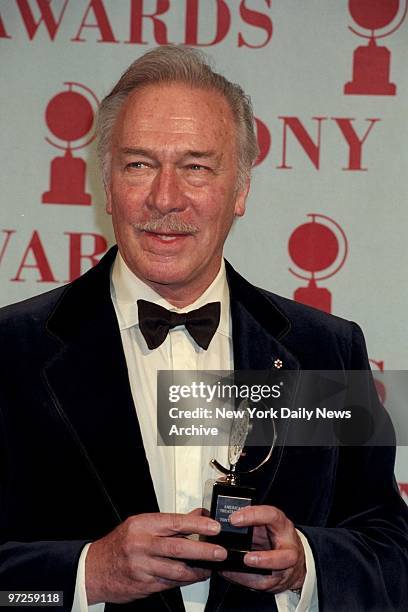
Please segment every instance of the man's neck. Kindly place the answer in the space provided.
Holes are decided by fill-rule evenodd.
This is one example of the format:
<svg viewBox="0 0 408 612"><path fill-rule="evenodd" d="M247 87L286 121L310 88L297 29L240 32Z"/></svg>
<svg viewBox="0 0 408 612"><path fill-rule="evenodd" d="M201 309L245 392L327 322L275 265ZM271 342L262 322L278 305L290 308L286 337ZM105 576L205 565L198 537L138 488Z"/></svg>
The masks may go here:
<svg viewBox="0 0 408 612"><path fill-rule="evenodd" d="M173 284L157 283L138 277L140 280L146 284L161 297L174 307L179 308L184 308L192 304L202 296L214 281L218 275L221 268L222 260L221 258L218 265L205 279L201 278L194 280L188 283Z"/></svg>

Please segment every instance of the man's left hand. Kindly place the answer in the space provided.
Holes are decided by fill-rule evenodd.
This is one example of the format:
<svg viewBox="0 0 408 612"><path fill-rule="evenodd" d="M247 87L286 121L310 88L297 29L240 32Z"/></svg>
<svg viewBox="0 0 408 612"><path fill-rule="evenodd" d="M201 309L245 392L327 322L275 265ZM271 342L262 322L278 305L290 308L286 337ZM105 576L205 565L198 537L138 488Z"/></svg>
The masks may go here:
<svg viewBox="0 0 408 612"><path fill-rule="evenodd" d="M238 527L254 526L253 543L253 550L245 555L244 563L250 567L268 569L272 570L270 575L250 574L239 572L222 572L223 576L227 579L253 589L278 593L288 589L294 590L302 588L306 573L305 558L303 546L294 526L284 513L274 506L261 505L263 506L249 506L233 513L230 517L231 524Z"/></svg>

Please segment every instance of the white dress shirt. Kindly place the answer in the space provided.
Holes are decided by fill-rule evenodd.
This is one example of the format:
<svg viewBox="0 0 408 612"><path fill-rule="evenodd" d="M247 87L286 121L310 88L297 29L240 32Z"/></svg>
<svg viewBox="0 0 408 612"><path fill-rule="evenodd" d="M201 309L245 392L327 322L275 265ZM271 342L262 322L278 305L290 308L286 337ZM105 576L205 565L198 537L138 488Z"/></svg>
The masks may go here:
<svg viewBox="0 0 408 612"><path fill-rule="evenodd" d="M179 309L169 303L130 271L119 253L112 269L111 295L119 326L129 377L131 389L152 480L160 511L184 513L202 505L202 497L205 481L216 476L208 461L214 457L227 466L227 448L218 446L157 446L156 386L158 370L233 370L233 354L230 312L230 301L224 261L215 280L197 300L185 308ZM204 350L196 344L183 325L170 330L166 339L157 349L149 350L139 328L137 299L144 299L177 312L193 310L211 302L219 301L221 305L220 323L208 349ZM306 538L299 532L306 554L307 575L301 597L289 590L275 596L279 612L301 612L318 610L315 570L313 556ZM82 552L78 567L73 612L102 612L105 604L87 605L85 586L85 560L89 544ZM208 580L181 588L186 612L203 612L208 595L209 584Z"/></svg>

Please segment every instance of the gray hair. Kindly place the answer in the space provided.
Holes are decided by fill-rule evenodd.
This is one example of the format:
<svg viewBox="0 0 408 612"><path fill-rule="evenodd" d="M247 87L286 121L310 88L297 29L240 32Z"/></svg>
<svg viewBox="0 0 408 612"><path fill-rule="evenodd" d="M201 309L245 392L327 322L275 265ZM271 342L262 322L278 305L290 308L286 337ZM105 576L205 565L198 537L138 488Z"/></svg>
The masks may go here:
<svg viewBox="0 0 408 612"><path fill-rule="evenodd" d="M98 110L97 123L98 151L104 183L108 183L111 158L110 146L113 129L122 106L129 94L145 85L176 82L187 84L193 87L219 92L225 98L231 109L237 128L238 166L238 186L242 188L258 155L258 147L251 101L238 84L232 83L211 68L205 55L198 50L187 47L172 45L166 45L155 48L143 55L131 64L111 91L103 100Z"/></svg>

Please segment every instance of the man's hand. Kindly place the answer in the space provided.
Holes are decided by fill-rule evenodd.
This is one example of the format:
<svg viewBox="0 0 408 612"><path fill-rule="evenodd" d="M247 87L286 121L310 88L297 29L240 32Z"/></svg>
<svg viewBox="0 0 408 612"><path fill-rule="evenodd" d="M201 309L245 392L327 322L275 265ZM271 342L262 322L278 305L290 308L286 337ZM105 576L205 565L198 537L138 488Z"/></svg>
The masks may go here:
<svg viewBox="0 0 408 612"><path fill-rule="evenodd" d="M218 545L190 540L182 536L193 534L206 535L217 535L221 526L214 520L201 516L201 508L187 514L169 514L161 513L143 514L130 517L106 536L92 543L87 553L85 567L88 604L103 602L125 603L132 600L146 597L153 593L203 580L209 577L210 571L198 568L191 568L180 559L222 560L226 558L226 550Z"/></svg>
<svg viewBox="0 0 408 612"><path fill-rule="evenodd" d="M271 570L271 575L246 574L241 572L222 572L223 576L227 579L253 589L278 593L288 589L298 589L302 588L306 573L304 549L293 523L278 508L265 505L244 508L231 514L230 520L233 525L240 527L254 525L253 546L254 550L246 554L244 558L245 564L251 567L257 567Z"/></svg>

